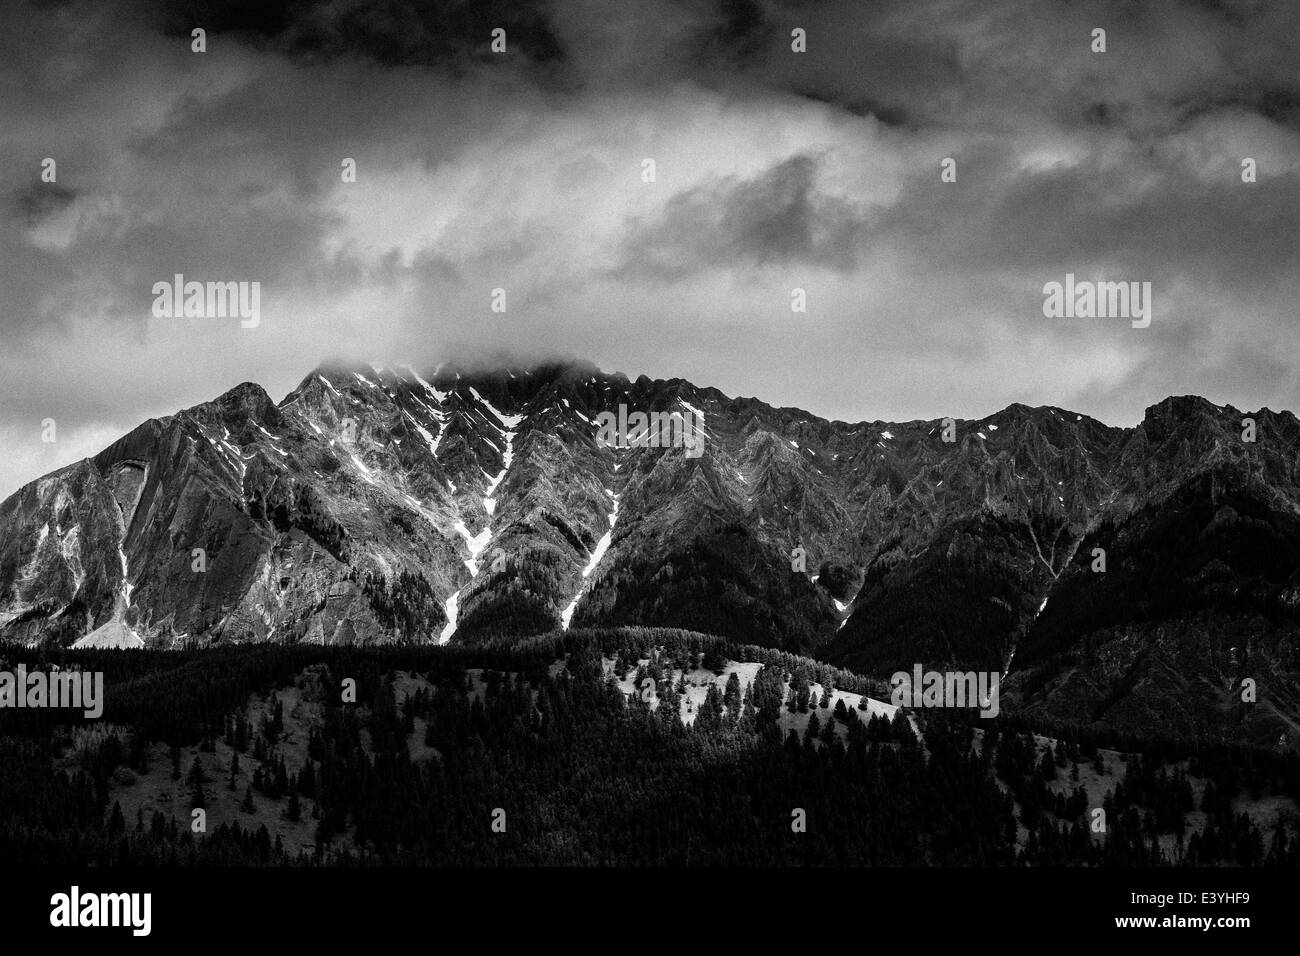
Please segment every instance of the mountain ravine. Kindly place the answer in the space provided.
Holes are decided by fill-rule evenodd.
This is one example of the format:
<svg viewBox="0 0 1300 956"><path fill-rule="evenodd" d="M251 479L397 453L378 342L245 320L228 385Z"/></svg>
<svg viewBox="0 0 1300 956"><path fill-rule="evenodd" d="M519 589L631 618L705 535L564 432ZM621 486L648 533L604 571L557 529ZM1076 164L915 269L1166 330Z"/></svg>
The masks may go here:
<svg viewBox="0 0 1300 956"><path fill-rule="evenodd" d="M843 423L676 380L635 379L573 363L470 372L445 365L423 375L407 367L321 366L277 404L256 384L244 383L207 403L144 423L97 455L35 480L0 504L0 639L31 644L174 647L241 641L351 643L475 641L580 626L650 625L693 629L804 653L877 678L914 665L1003 672L1004 709L1146 733L1222 736L1290 746L1300 728L1296 639L1300 612L1300 424L1291 412L1241 411L1194 397L1165 398L1134 428L1116 428L1061 408L1014 405L978 420ZM597 439L600 414L627 410L677 412L703 424L704 452L695 458L679 447L611 447ZM1240 700L1245 678L1256 681L1256 702ZM806 573L792 570L791 551L806 553Z"/></svg>

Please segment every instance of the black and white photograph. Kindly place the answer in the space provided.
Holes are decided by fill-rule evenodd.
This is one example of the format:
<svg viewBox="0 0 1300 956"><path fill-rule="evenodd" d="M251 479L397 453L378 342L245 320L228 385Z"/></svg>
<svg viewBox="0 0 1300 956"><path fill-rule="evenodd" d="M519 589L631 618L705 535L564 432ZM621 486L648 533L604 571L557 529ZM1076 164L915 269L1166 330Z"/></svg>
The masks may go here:
<svg viewBox="0 0 1300 956"><path fill-rule="evenodd" d="M841 946L916 942L948 920L1000 938L1203 939L1227 948L1286 928L1300 845L1300 3L1268 0L3 0L0 4L0 885L6 938L324 943L390 923L480 934L602 917L608 943L685 919L684 946L782 925L860 918Z"/></svg>

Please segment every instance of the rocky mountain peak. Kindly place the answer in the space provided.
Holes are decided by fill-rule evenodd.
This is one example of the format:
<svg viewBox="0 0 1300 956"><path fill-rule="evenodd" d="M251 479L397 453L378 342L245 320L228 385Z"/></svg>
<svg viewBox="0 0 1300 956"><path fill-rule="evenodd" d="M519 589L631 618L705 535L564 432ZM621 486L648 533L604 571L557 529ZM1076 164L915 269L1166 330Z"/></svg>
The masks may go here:
<svg viewBox="0 0 1300 956"><path fill-rule="evenodd" d="M573 622L679 626L822 655L866 672L915 659L971 665L1005 661L1025 639L1037 648L1022 659L1043 662L1080 635L1035 638L1035 609L1069 605L1069 589L1140 576L1140 547L1204 561L1187 571L1213 583L1249 577L1246 537L1300 512L1300 425L1290 413L1259 412L1260 439L1243 441L1240 413L1192 396L1165 399L1135 428L1116 428L1054 406L1012 405L991 415L956 421L955 442L943 441L942 421L844 423L674 379L628 378L579 361L470 370L330 362L312 372L277 406L257 384L242 383L208 403L139 426L92 459L34 482L0 505L0 638L60 643L129 633L154 646L251 640L464 642L564 628ZM598 414L618 407L701 418L704 442L692 453L666 431L664 441L618 448L598 440ZM1163 540L1161 530L1203 509L1213 535ZM1112 561L1109 578L1078 577L1100 533ZM1263 590L1253 601L1276 617L1296 610ZM1281 564L1267 572L1282 592L1300 585ZM811 580L829 567L837 598ZM1291 552L1270 544L1268 561L1287 563Z"/></svg>

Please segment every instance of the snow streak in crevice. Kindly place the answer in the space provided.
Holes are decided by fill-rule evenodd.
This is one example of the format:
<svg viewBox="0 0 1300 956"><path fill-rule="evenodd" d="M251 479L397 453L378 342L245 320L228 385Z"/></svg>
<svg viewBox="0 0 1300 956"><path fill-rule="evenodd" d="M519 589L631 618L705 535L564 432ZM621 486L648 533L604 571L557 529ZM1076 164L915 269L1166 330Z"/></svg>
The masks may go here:
<svg viewBox="0 0 1300 956"><path fill-rule="evenodd" d="M498 411L471 386L470 390L476 400L486 407L502 425L493 426L505 440L505 449L503 453L503 468L499 474L490 478L483 502L484 509L489 517L489 523L476 535L471 533L462 519L457 521L454 528L465 540L471 557L464 562L473 579L478 575L480 568L478 559L492 540L491 519L494 515L497 501L493 494L504 479L513 461L513 443L518 425L524 421L525 415L507 415ZM439 643L446 644L456 631L460 589L448 599L446 607L448 622L440 636Z"/></svg>
<svg viewBox="0 0 1300 956"><path fill-rule="evenodd" d="M613 502L613 507L608 519L610 528L601 538L591 553L589 561L582 573L584 581L574 598L561 614L562 628L567 630L578 602L585 588L586 581L598 565L612 542L612 536L618 515L619 499L610 489L605 489L606 493L610 496Z"/></svg>

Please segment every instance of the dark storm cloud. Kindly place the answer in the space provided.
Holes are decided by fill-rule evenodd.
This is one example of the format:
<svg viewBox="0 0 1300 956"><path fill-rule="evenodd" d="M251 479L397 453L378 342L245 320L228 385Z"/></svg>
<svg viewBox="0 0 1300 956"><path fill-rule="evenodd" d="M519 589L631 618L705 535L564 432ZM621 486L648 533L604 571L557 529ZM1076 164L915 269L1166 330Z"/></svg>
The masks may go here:
<svg viewBox="0 0 1300 956"><path fill-rule="evenodd" d="M1292 89L1280 88L1262 89L1248 88L1231 91L1202 91L1186 100L1174 104L1179 113L1179 120L1190 120L1221 111L1243 110L1254 113L1270 121L1300 131L1300 87Z"/></svg>
<svg viewBox="0 0 1300 956"><path fill-rule="evenodd" d="M628 275L640 274L660 279L675 279L717 266L802 264L841 271L852 269L861 225L853 210L836 197L819 194L816 189L817 158L797 154L750 180L730 178L698 186L672 197L654 222L631 226L619 272Z"/></svg>
<svg viewBox="0 0 1300 956"><path fill-rule="evenodd" d="M1206 4L1159 0L1139 5L1122 0L1068 4L1023 0L962 4L883 0L871 4L840 0L808 4L772 1L768 6L769 33L766 52L746 75L755 83L797 91L856 112L876 103L930 125L998 127L1056 113L1083 126L1119 114L1140 125L1165 122L1180 96L1212 101L1231 88L1237 101L1278 122L1290 122L1292 98L1300 88L1300 58L1295 56L1295 38L1300 32L1300 4L1256 3ZM799 25L808 31L809 55L789 56L789 28ZM1088 48L1092 28L1108 30L1108 52L1100 57Z"/></svg>
<svg viewBox="0 0 1300 956"><path fill-rule="evenodd" d="M75 190L62 186L57 183L44 183L34 182L30 185L15 190L11 197L12 208L15 214L21 217L28 227L33 227L64 210L73 203L77 194Z"/></svg>
<svg viewBox="0 0 1300 956"><path fill-rule="evenodd" d="M71 282L75 274L46 244L36 240L44 235L57 234L63 221L73 214L78 191L58 184L33 181L28 185L17 188L8 196L7 209L9 219L18 229L0 231L0 255L5 263L3 289L4 306L0 316L0 333L11 346L19 336L30 330L41 329L45 322L43 304L51 285ZM56 316L55 323L64 322L65 316ZM46 326L44 333L52 331Z"/></svg>
<svg viewBox="0 0 1300 956"><path fill-rule="evenodd" d="M229 33L254 37L290 53L330 58L347 55L367 56L384 65L455 64L467 59L490 60L489 43L493 28L507 28L508 48L540 63L562 59L561 45L549 26L546 3L535 0L381 0L369 3L352 0L166 0L161 18L168 34L186 36L198 25L216 34Z"/></svg>
<svg viewBox="0 0 1300 956"><path fill-rule="evenodd" d="M1155 0L1055 3L1044 0L551 0L429 3L412 0L72 0L0 6L0 168L11 171L0 224L1 495L57 463L92 452L143 419L202 401L245 379L282 395L324 354L415 362L573 354L634 374L675 375L846 420L971 414L1019 401L1068 407L1123 424L1169 393L1196 392L1243 407L1300 405L1293 352L1300 279L1299 4ZM1067 273L1153 282L1156 318L1146 331L1120 323L1047 321L1042 314L1042 285ZM262 281L264 322L250 333L229 322L155 320L149 313L152 284L181 271L191 278ZM59 448L30 444L46 415L60 421ZM36 183L44 156L59 158L58 184ZM510 56L487 53L493 27L507 29ZM208 29L208 54L189 52L192 27ZM807 289L809 313L791 314L790 289ZM1094 26L1109 31L1106 55L1088 49ZM1259 182L1241 182L1240 161L1258 160ZM943 157L957 160L957 183L938 180ZM808 53L791 52L793 28L807 30ZM339 180L343 157L357 160L356 183ZM508 290L509 312L492 313L490 295ZM642 181L644 159L657 160L657 182Z"/></svg>
<svg viewBox="0 0 1300 956"><path fill-rule="evenodd" d="M1279 275L1279 265L1300 265L1300 230L1294 229L1294 214L1300 207L1300 175L1269 175L1264 183L1242 184L1236 157L1208 167L1193 156L1181 154L1169 140L1168 155L1151 155L1151 147L1122 140L1096 146L1097 155L1084 154L1075 162L1061 162L1030 169L1021 168L1025 153L999 144L968 150L959 158L961 174L979 179L979 190L941 190L933 188L933 171L921 171L908 183L900 200L872 217L861 238L873 245L903 245L926 257L942 255L952 266L991 271L1011 262L1041 268L1105 261L1129 263L1134 269L1193 273L1229 287L1259 287Z"/></svg>
<svg viewBox="0 0 1300 956"><path fill-rule="evenodd" d="M731 65L753 64L768 47L771 35L763 4L755 0L717 0L714 10L717 20L711 29L705 30L699 56Z"/></svg>

